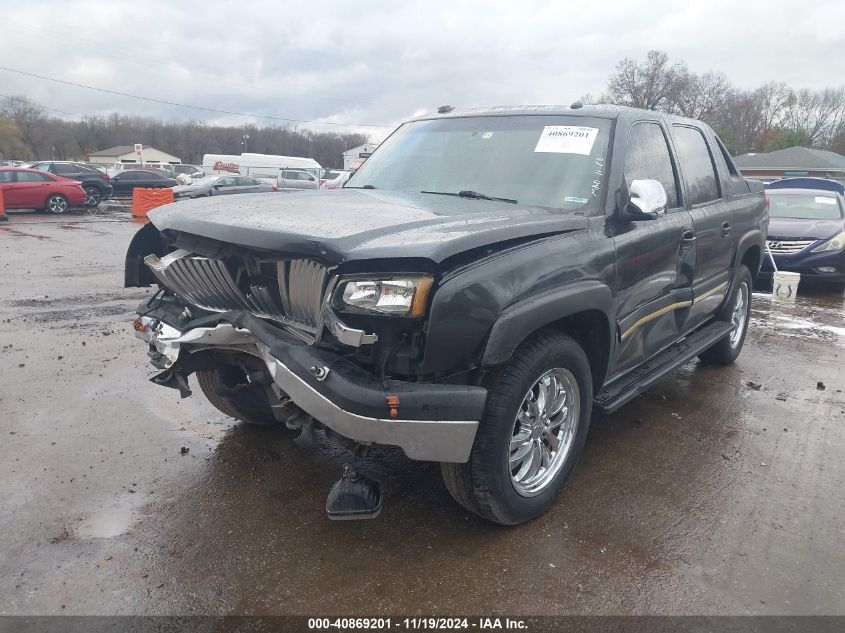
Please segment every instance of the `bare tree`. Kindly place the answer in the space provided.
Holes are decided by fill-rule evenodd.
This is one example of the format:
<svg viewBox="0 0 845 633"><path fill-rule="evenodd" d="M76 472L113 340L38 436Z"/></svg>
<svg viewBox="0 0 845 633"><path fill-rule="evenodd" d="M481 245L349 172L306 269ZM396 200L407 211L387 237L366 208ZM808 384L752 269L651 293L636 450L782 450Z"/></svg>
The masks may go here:
<svg viewBox="0 0 845 633"><path fill-rule="evenodd" d="M668 55L663 51L653 50L648 52L645 61L641 62L628 58L623 59L617 66L615 72L609 77L607 100L612 103L640 108L670 111L674 104L675 92L688 80L688 70L683 62L670 63Z"/></svg>
<svg viewBox="0 0 845 633"><path fill-rule="evenodd" d="M28 159L32 157L32 151L23 141L21 132L17 124L13 120L5 118L0 118L0 158L5 159Z"/></svg>
<svg viewBox="0 0 845 633"><path fill-rule="evenodd" d="M816 146L823 146L829 143L833 134L842 118L845 107L845 88L827 88L820 91L815 91L803 89L792 94L786 109L785 122L787 128L805 133L811 145Z"/></svg>
<svg viewBox="0 0 845 633"><path fill-rule="evenodd" d="M22 142L34 151L39 139L39 127L44 119L44 108L25 96L10 96L0 99L0 117L14 121L20 131Z"/></svg>
<svg viewBox="0 0 845 633"><path fill-rule="evenodd" d="M720 72L707 72L700 75L688 73L680 79L677 85L671 92L671 96L675 111L683 116L704 120L709 123L714 123L721 119L731 99L734 89L725 75Z"/></svg>

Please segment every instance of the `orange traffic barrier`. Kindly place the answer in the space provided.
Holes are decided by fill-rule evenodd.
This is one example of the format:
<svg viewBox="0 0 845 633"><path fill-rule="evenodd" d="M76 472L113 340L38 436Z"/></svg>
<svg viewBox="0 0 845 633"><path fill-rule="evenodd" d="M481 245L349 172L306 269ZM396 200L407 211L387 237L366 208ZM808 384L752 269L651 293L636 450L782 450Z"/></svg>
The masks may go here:
<svg viewBox="0 0 845 633"><path fill-rule="evenodd" d="M1 191L0 189L0 221L4 221L8 220L8 218L5 212L4 202L2 189Z"/></svg>
<svg viewBox="0 0 845 633"><path fill-rule="evenodd" d="M135 218L145 218L150 210L163 205L171 203L175 200L172 189L168 188L136 188L133 190L131 215Z"/></svg>

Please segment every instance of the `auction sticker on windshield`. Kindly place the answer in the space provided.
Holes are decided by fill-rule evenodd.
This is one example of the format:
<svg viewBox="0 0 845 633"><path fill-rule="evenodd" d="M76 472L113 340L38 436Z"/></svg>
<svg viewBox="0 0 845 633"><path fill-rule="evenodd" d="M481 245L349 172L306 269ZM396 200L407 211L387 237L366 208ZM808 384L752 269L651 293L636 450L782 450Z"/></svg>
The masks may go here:
<svg viewBox="0 0 845 633"><path fill-rule="evenodd" d="M598 132L598 128L578 126L545 126L535 148L534 152L590 155Z"/></svg>

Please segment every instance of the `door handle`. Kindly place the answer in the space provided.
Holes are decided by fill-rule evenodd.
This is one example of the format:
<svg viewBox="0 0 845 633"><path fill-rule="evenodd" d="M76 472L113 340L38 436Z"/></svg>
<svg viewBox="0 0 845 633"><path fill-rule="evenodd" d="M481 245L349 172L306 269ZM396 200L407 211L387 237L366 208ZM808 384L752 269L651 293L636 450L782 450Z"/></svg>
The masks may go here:
<svg viewBox="0 0 845 633"><path fill-rule="evenodd" d="M727 221L722 223L722 233L721 233L723 238L727 238L730 235L732 228L729 222L728 223Z"/></svg>
<svg viewBox="0 0 845 633"><path fill-rule="evenodd" d="M695 232L692 230L686 230L682 235L682 242L687 243L691 243L695 242L696 238Z"/></svg>

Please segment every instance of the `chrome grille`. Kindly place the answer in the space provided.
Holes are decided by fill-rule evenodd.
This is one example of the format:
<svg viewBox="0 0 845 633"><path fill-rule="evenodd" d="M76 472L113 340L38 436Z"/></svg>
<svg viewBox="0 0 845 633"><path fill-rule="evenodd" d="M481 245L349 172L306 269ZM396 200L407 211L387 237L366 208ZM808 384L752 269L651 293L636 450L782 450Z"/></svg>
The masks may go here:
<svg viewBox="0 0 845 633"><path fill-rule="evenodd" d="M278 277L278 295L268 286L250 283L248 292L242 291L232 273L223 261L194 255L184 250L178 250L159 259L156 255L146 256L145 262L160 282L189 303L210 311L223 312L234 310L247 311L257 316L290 323L307 330L315 331L319 318L327 276L327 270L320 263L306 259L296 259L278 262L276 266Z"/></svg>
<svg viewBox="0 0 845 633"><path fill-rule="evenodd" d="M814 243L816 240L768 240L767 242L769 249L772 254L787 255L795 254L805 249Z"/></svg>

